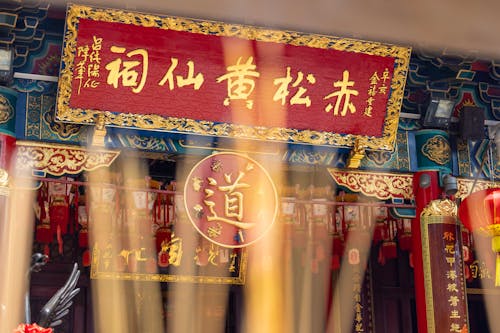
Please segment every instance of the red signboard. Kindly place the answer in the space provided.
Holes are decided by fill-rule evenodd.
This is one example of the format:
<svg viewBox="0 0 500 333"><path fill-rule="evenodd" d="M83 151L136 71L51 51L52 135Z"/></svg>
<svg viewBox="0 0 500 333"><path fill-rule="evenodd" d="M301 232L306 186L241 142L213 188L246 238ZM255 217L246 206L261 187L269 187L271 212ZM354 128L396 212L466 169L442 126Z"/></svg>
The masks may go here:
<svg viewBox="0 0 500 333"><path fill-rule="evenodd" d="M93 123L97 114L105 112L108 125L212 135L331 145L352 146L354 138L363 137L371 148L391 148L394 140L410 52L407 48L338 38L268 30L226 24L95 9L90 7L72 6L68 8L67 29L60 83L57 116L60 120L81 123Z"/></svg>

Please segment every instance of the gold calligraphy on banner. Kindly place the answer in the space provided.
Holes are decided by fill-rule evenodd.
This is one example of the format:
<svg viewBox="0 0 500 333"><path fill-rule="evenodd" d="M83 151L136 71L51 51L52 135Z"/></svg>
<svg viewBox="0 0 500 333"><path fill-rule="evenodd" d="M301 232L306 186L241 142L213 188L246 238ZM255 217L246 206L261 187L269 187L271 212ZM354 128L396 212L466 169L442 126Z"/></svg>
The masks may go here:
<svg viewBox="0 0 500 333"><path fill-rule="evenodd" d="M149 53L145 48L133 49L129 51L123 47L112 45L109 51L119 56L102 67L107 70L106 83L114 88L129 87L133 93L141 93L147 81L149 67ZM255 79L261 76L251 56L244 61L240 56L235 64L228 66L226 73L216 78L217 84L227 80L227 96L223 101L223 105L228 106L232 100L243 100L248 110L253 108L253 100L249 98L255 88ZM82 59L76 64L77 74L74 78L80 81L77 94L81 93L82 89L93 89L98 87L99 83L95 79L101 77L99 53L103 38L94 36L94 42L91 46L87 45L78 47L77 57ZM285 77L274 78L273 84L277 86L273 96L273 102L279 101L284 106L287 102L287 98L290 94L290 87L297 89L288 100L289 105L303 105L310 107L312 102L306 88L301 84L304 79L303 71L297 71L295 80L291 75L292 68L287 65ZM323 100L334 99L335 103L328 103L324 111L328 113L333 110L332 115L346 117L349 109L351 114L356 112L356 106L351 100L351 96L359 96L359 91L354 89L355 81L349 81L349 70L344 70L342 80L337 80L332 83L334 90L323 98ZM167 85L170 90L192 85L194 90L199 90L206 79L202 72L195 73L195 64L193 60L188 60L186 64L189 73L184 77L174 73L179 64L179 59L175 57L170 57L170 65L162 78L157 84L161 86ZM379 79L376 71L369 80L374 83L370 86L369 97L367 101L369 112L365 109L365 116L371 117L372 105L374 101L374 96L378 93L386 94L389 72L387 68ZM311 86L316 83L316 77L312 72L305 76L305 83ZM384 85L376 88L379 80L383 80Z"/></svg>

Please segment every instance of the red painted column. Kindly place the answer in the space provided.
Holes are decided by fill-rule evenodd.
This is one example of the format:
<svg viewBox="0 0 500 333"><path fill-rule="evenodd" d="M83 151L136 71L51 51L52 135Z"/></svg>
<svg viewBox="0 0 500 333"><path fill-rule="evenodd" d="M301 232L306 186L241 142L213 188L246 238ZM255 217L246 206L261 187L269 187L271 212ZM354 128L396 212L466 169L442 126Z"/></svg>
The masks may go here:
<svg viewBox="0 0 500 333"><path fill-rule="evenodd" d="M439 198L441 193L439 185L439 175L437 171L420 171L415 174L413 180L416 205L416 218L412 220L412 240L413 242L412 253L414 272L416 306L417 310L418 330L419 333L427 333L427 328L426 305L423 266L422 247L421 234L420 215L422 211L431 201Z"/></svg>

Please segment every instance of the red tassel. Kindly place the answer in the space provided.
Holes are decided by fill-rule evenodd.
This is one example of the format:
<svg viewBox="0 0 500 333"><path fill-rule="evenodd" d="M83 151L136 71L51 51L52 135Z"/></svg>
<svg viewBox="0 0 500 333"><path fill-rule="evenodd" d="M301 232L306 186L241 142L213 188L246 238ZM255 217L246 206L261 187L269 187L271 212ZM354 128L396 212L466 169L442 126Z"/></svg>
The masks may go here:
<svg viewBox="0 0 500 333"><path fill-rule="evenodd" d="M49 212L51 228L56 232L58 225L61 229L61 233L66 234L68 229L69 215L69 208L68 204L64 201L64 202L57 201L57 202L51 204L49 208Z"/></svg>
<svg viewBox="0 0 500 333"><path fill-rule="evenodd" d="M382 248L382 246L380 246L377 259L378 263L383 266L384 264L385 266L386 261Z"/></svg>
<svg viewBox="0 0 500 333"><path fill-rule="evenodd" d="M88 247L88 229L86 228L82 228L79 232L78 238L78 242L80 247L84 248Z"/></svg>
<svg viewBox="0 0 500 333"><path fill-rule="evenodd" d="M373 244L375 245L377 244L384 239L385 235L386 224L383 222L376 222L373 235Z"/></svg>
<svg viewBox="0 0 500 333"><path fill-rule="evenodd" d="M340 269L340 256L336 254L333 254L331 260L331 267L329 267L333 270L337 270Z"/></svg>
<svg viewBox="0 0 500 333"><path fill-rule="evenodd" d="M471 247L472 244L471 243L470 234L468 230L464 228L462 231L462 242L464 246Z"/></svg>
<svg viewBox="0 0 500 333"><path fill-rule="evenodd" d="M163 267L168 267L169 263L169 255L167 251L160 251L158 254L158 266Z"/></svg>
<svg viewBox="0 0 500 333"><path fill-rule="evenodd" d="M392 259L397 258L397 247L395 242L393 241L386 241L388 242L383 242L381 247L383 252L384 257L387 259Z"/></svg>
<svg viewBox="0 0 500 333"><path fill-rule="evenodd" d="M400 235L398 240L400 249L404 251L411 251L412 249L412 235L408 233L404 233Z"/></svg>
<svg viewBox="0 0 500 333"><path fill-rule="evenodd" d="M37 226L36 229L36 233L35 238L38 242L47 244L52 242L53 234L50 225L50 223L45 223L43 222Z"/></svg>
<svg viewBox="0 0 500 333"><path fill-rule="evenodd" d="M58 250L59 254L63 254L63 241L61 233L61 228L58 224L57 228L57 232L56 232L58 244Z"/></svg>
<svg viewBox="0 0 500 333"><path fill-rule="evenodd" d="M468 246L464 245L463 246L463 261L466 263L470 263L472 262L474 258L472 252Z"/></svg>
<svg viewBox="0 0 500 333"><path fill-rule="evenodd" d="M88 249L84 251L82 255L82 263L84 267L89 267L91 263L91 259L90 252Z"/></svg>
<svg viewBox="0 0 500 333"><path fill-rule="evenodd" d="M36 241L43 243L51 243L53 238L53 230L52 232L48 212L48 203L46 200L46 190L43 186L39 191L38 196L38 205L40 210L39 223L36 228L36 232L35 237Z"/></svg>
<svg viewBox="0 0 500 333"><path fill-rule="evenodd" d="M50 257L50 248L48 244L45 244L44 249L44 253L49 259ZM47 261L49 260L48 258Z"/></svg>
<svg viewBox="0 0 500 333"><path fill-rule="evenodd" d="M342 255L344 251L344 244L339 234L333 236L333 240L332 251L334 255Z"/></svg>

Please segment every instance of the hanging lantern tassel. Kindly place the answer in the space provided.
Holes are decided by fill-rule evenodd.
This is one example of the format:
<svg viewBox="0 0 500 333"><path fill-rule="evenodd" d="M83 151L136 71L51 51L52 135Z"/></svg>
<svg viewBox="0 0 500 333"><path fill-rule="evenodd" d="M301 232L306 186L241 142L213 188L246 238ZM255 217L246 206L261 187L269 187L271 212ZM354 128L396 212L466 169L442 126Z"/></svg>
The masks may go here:
<svg viewBox="0 0 500 333"><path fill-rule="evenodd" d="M495 230L492 239L491 243L492 245L492 249L496 254L496 267L495 282L495 286L498 287L500 286L500 232L499 234L500 228L499 230ZM499 228L494 228L497 229Z"/></svg>
<svg viewBox="0 0 500 333"><path fill-rule="evenodd" d="M393 259L397 258L397 245L395 241L395 236L397 232L396 225L396 221L394 220L388 220L387 223L388 223L386 231L386 237L383 241L381 248L381 250L385 259Z"/></svg>
<svg viewBox="0 0 500 333"><path fill-rule="evenodd" d="M37 242L48 244L52 242L53 236L53 232L51 228L49 216L49 205L46 192L46 188L42 187L38 194L38 199L36 207L36 213L37 217L40 222L36 227L36 231L35 238Z"/></svg>

